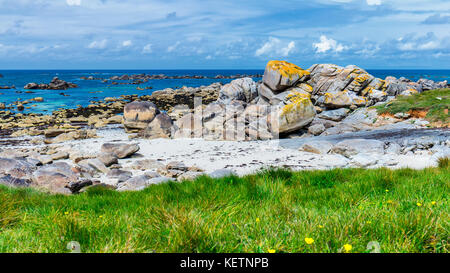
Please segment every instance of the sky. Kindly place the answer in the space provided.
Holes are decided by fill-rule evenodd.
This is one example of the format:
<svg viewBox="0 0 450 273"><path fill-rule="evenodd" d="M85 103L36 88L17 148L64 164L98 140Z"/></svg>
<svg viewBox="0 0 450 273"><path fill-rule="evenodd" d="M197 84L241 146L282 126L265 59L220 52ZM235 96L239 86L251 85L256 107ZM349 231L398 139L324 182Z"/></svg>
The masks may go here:
<svg viewBox="0 0 450 273"><path fill-rule="evenodd" d="M444 0L283 0L99 0L0 0L0 69L263 69L267 61L275 59L290 61L306 69L314 63L333 63L344 66L354 64L367 69L450 69L450 0Z"/></svg>

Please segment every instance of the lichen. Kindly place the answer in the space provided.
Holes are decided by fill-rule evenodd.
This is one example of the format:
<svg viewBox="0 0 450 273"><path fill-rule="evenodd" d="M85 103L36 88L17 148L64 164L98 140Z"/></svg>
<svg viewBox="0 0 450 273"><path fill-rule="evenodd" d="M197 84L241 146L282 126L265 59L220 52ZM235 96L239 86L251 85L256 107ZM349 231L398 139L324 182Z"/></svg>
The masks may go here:
<svg viewBox="0 0 450 273"><path fill-rule="evenodd" d="M299 67L294 64L284 61L278 61L274 60L268 62L267 67L269 69L271 69L279 72L283 77L288 77L286 78L292 79L294 75L299 75L300 79L301 78L307 75L310 75L310 72Z"/></svg>

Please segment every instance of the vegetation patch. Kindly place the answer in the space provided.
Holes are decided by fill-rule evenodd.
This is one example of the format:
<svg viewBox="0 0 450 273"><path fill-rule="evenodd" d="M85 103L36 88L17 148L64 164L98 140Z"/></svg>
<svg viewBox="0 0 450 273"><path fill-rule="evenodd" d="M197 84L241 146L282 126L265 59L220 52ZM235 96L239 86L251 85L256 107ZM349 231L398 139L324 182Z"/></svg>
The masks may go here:
<svg viewBox="0 0 450 273"><path fill-rule="evenodd" d="M388 103L376 106L379 114L409 113L413 116L419 117L423 117L431 122L441 122L448 124L450 121L448 110L450 103L450 89L440 89L438 90L431 90L409 96L398 96L395 100Z"/></svg>
<svg viewBox="0 0 450 273"><path fill-rule="evenodd" d="M258 253L291 252L371 252L379 244L381 252L419 252L448 253L450 248L449 239L449 206L448 202L450 174L448 159L440 161L440 167L421 170L402 169L398 170L380 169L373 170L355 169L339 169L327 171L308 171L294 172L283 169L269 169L250 176L215 179L204 176L191 181L153 185L140 192L120 192L96 188L81 194L71 196L49 195L29 189L13 189L0 186L0 252L70 252L70 247L75 241L80 247L82 252L155 252L169 253L176 252L193 253L224 252L228 253L245 252Z"/></svg>

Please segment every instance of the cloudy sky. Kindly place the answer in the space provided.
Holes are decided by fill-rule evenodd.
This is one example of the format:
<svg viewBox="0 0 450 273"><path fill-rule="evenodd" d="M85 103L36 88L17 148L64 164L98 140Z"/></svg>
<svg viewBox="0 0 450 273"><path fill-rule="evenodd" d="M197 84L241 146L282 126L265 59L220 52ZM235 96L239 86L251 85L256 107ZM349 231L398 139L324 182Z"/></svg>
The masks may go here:
<svg viewBox="0 0 450 273"><path fill-rule="evenodd" d="M203 68L262 68L269 59L285 59L306 68L315 63L355 64L367 68L423 68L450 69L450 0L444 0L259 0L59 0L0 0L0 69L87 69L108 68L112 69Z"/></svg>

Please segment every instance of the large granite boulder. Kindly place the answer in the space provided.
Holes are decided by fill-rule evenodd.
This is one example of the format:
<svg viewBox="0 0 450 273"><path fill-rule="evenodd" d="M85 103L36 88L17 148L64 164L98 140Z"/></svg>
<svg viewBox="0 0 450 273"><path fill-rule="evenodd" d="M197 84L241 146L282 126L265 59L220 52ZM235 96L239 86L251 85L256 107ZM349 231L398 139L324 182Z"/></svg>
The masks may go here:
<svg viewBox="0 0 450 273"><path fill-rule="evenodd" d="M160 112L154 103L146 101L136 101L125 105L124 109L123 124L125 128L129 131L141 130L145 129L148 125Z"/></svg>
<svg viewBox="0 0 450 273"><path fill-rule="evenodd" d="M165 138L170 138L173 130L174 128L172 119L167 114L163 113L161 113L156 116L153 120L144 130L137 134L140 138L141 137L148 139Z"/></svg>
<svg viewBox="0 0 450 273"><path fill-rule="evenodd" d="M309 77L309 72L300 68L294 64L283 61L271 61L267 64L263 78L263 82L259 88L259 94L265 99L270 101L272 97L287 89L288 88L293 86L299 82L305 82Z"/></svg>
<svg viewBox="0 0 450 273"><path fill-rule="evenodd" d="M287 133L295 131L300 129L312 122L316 114L316 111L308 95L298 92L293 91L288 93L283 101L279 105L279 109L277 112L278 124L274 124L272 118L270 124L272 134L273 133Z"/></svg>
<svg viewBox="0 0 450 273"><path fill-rule="evenodd" d="M220 100L226 103L235 100L239 100L249 102L258 96L257 85L252 78L243 78L234 80L230 83L223 86L220 91L219 96L219 100Z"/></svg>
<svg viewBox="0 0 450 273"><path fill-rule="evenodd" d="M68 187L70 183L77 182L79 177L77 173L73 171L72 167L68 164L64 162L57 162L40 168L34 172L32 178L33 184L39 188L47 190L53 193L71 194L71 192Z"/></svg>

